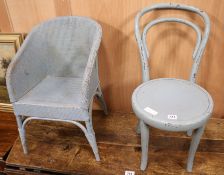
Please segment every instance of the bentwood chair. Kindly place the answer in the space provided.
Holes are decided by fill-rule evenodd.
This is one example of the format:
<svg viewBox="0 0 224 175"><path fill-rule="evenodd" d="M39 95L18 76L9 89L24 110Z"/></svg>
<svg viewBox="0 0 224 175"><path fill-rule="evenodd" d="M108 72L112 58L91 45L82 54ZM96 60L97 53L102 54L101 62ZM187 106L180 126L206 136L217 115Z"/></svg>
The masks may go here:
<svg viewBox="0 0 224 175"><path fill-rule="evenodd" d="M93 97L96 95L100 101L105 113L107 113L106 105L104 101L99 82L98 72L97 55L98 50L101 40L102 30L100 25L92 19L85 17L69 16L71 17L60 17L44 22L33 29L26 39L22 46L15 56L8 68L7 73L7 87L10 99L12 103L18 126L19 133L24 153L27 154L28 152L25 135L25 125L31 120L43 120L68 122L76 125L84 132L87 139L93 150L96 160L100 160L94 132L92 124L92 107ZM85 122L85 126L79 122L81 121Z"/></svg>
<svg viewBox="0 0 224 175"><path fill-rule="evenodd" d="M145 170L147 166L148 156L149 126L168 131L187 131L189 136L193 130L193 134L188 157L187 166L187 171L191 172L192 170L194 157L207 121L211 115L213 110L213 100L207 91L195 83L196 75L202 55L208 39L210 28L210 23L209 18L206 13L194 7L183 5L168 3L161 3L163 4L158 4L142 9L137 15L135 19L135 34L138 45L141 58L143 83L134 90L132 97L132 106L135 113L139 119L141 136L142 155L141 160L141 170ZM149 52L147 48L146 37L148 30L155 25L163 22L177 22L188 26L195 30L197 37L197 41L195 49L193 53L193 65L189 80L170 78L162 78L150 80L148 62L149 56ZM201 16L205 24L204 32L202 37L198 26L184 19L174 18L158 18L148 23L144 28L141 35L139 25L142 16L147 13L156 10L165 10L163 9L183 10L195 13Z"/></svg>

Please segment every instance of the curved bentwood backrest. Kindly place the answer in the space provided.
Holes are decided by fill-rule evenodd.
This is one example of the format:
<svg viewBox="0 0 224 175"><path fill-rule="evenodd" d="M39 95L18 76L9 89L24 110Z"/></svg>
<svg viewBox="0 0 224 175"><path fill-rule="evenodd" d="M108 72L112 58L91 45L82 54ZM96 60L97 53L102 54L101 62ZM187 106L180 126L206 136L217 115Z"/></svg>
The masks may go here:
<svg viewBox="0 0 224 175"><path fill-rule="evenodd" d="M137 42L139 47L139 51L141 56L142 70L142 76L143 82L150 80L148 62L148 60L150 56L149 52L147 48L146 36L149 29L155 25L160 23L167 22L176 22L184 24L194 29L197 34L197 42L192 56L194 61L191 72L189 80L190 79L191 82L195 82L196 76L202 55L206 46L209 35L210 29L210 21L208 16L206 13L199 9L191 6L176 4L170 3L160 3L143 9L138 13L135 19L135 34ZM187 20L176 18L159 18L152 21L145 26L141 35L139 27L140 20L143 15L154 10L165 10L163 9L183 10L193 12L201 16L203 19L205 25L203 35L202 37L199 27L191 22L187 21Z"/></svg>

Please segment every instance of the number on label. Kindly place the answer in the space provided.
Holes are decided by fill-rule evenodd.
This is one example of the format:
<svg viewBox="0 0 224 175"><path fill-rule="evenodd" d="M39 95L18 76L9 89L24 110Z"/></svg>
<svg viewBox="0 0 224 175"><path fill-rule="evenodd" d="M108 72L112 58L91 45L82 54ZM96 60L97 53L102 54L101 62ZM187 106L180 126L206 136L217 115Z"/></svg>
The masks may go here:
<svg viewBox="0 0 224 175"><path fill-rule="evenodd" d="M125 175L135 175L135 172L133 171L125 171Z"/></svg>
<svg viewBox="0 0 224 175"><path fill-rule="evenodd" d="M177 120L178 117L176 116L178 115L170 114L168 115L168 119L173 120Z"/></svg>

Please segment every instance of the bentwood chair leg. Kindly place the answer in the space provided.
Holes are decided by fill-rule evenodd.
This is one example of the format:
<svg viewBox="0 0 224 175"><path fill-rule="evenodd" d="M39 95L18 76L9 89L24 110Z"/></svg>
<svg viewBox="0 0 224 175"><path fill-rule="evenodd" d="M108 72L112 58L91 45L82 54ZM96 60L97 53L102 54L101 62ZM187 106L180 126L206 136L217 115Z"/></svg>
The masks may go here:
<svg viewBox="0 0 224 175"><path fill-rule="evenodd" d="M139 134L141 133L140 122L140 120L138 120L138 122L136 126L136 133Z"/></svg>
<svg viewBox="0 0 224 175"><path fill-rule="evenodd" d="M145 170L147 166L148 158L148 151L149 135L149 129L148 125L146 125L141 119L140 123L141 133L141 146L142 150L141 159L141 165L140 169L143 170Z"/></svg>
<svg viewBox="0 0 224 175"><path fill-rule="evenodd" d="M187 136L192 136L193 132L193 130L188 130L187 132Z"/></svg>
<svg viewBox="0 0 224 175"><path fill-rule="evenodd" d="M188 172L192 172L193 165L195 154L197 150L201 137L203 134L205 127L206 126L203 126L195 130L193 134L191 143L188 155L187 168L187 170Z"/></svg>

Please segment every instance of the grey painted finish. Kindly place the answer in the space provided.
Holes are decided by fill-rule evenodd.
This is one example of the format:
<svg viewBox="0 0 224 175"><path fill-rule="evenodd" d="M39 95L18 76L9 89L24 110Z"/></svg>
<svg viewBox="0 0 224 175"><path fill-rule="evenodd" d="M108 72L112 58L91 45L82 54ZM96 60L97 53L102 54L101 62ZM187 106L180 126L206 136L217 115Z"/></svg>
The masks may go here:
<svg viewBox="0 0 224 175"><path fill-rule="evenodd" d="M16 119L18 127L19 134L21 142L23 148L24 154L27 154L28 152L26 140L26 138L25 125L23 125L23 121L21 116L17 116L16 114Z"/></svg>
<svg viewBox="0 0 224 175"><path fill-rule="evenodd" d="M198 67L200 63L201 57L206 46L210 30L210 21L208 16L206 13L199 9L191 6L183 5L172 3L160 3L149 7L147 7L141 10L137 15L135 19L135 36L139 47L140 57L141 55L142 71L142 78L144 82L149 80L150 79L149 72L148 60L146 47L144 46L139 27L140 20L143 15L149 12L156 10L170 9L179 10L184 10L196 13L202 17L204 21L205 27L203 36L200 42L200 46L197 50L197 54L195 54L194 64L193 65L190 77L190 81L195 82L196 74L198 70ZM176 18L173 18L172 22L173 21L179 22L184 23L183 21L187 21ZM159 19L157 19L154 23L158 23ZM197 26L195 25L188 25L194 28L193 26ZM169 22L169 18L168 17L167 22ZM162 21L165 22L165 21L166 20Z"/></svg>
<svg viewBox="0 0 224 175"><path fill-rule="evenodd" d="M92 124L92 104L93 98L96 94L101 103L105 113L107 113L106 105L100 87L98 73L97 53L101 41L102 31L101 27L98 23L91 19L86 17L71 16L69 17L59 17L45 22L35 27L30 33L22 46L13 59L8 68L6 78L10 101L12 102L18 126L19 133L25 155L28 153L25 136L25 125L32 120L44 120L68 122L76 125L84 132L86 137L92 148L97 161L100 160L94 132ZM85 126L78 122L79 121L85 121ZM30 116L25 118L22 116Z"/></svg>
<svg viewBox="0 0 224 175"><path fill-rule="evenodd" d="M203 125L209 118L213 108L213 102L211 96L202 88L196 84L186 80L170 78L162 78L158 79L154 79L144 83L137 87L133 93L132 98L132 103L133 109L139 119L145 121L143 122L148 123L152 126L163 130L172 131L186 131L197 128ZM146 110L147 106L148 107L157 112L156 116ZM177 119L169 119L167 115L177 115Z"/></svg>
<svg viewBox="0 0 224 175"><path fill-rule="evenodd" d="M195 155L196 152L201 138L203 134L205 127L205 125L202 126L194 131L192 138L192 139L189 152L188 155L187 166L187 170L188 172L192 172L193 164L194 159Z"/></svg>
<svg viewBox="0 0 224 175"><path fill-rule="evenodd" d="M188 130L187 132L187 136L192 136L193 132L195 131L193 130Z"/></svg>
<svg viewBox="0 0 224 175"><path fill-rule="evenodd" d="M88 111L82 107L81 94L82 79L80 78L55 77L52 76L48 76L44 79L18 101L13 103L15 113L20 115L37 117L65 119L70 120L80 120L85 121L89 119L88 115Z"/></svg>
<svg viewBox="0 0 224 175"><path fill-rule="evenodd" d="M141 170L145 170L147 166L148 158L148 153L149 137L149 127L144 121L140 120L140 124L141 138L141 149L142 147L141 163L140 168Z"/></svg>
<svg viewBox="0 0 224 175"><path fill-rule="evenodd" d="M95 62L102 35L102 30L99 24L87 17L77 17L71 16L69 17L60 17L45 22L35 27L27 37L22 46L13 59L8 68L7 75L7 85L11 102L15 102L23 96L34 87L48 75L56 77L65 77L82 78L83 92L87 93L86 88L86 84L92 83L90 79L92 72L96 72L97 67ZM94 75L94 79L98 79L98 75ZM22 78L17 80L18 76ZM85 97L83 97L83 101L85 101Z"/></svg>
<svg viewBox="0 0 224 175"><path fill-rule="evenodd" d="M211 115L213 110L213 101L209 93L204 89L196 84L195 83L196 76L199 64L207 42L210 30L210 23L208 15L204 12L194 7L184 5L169 3L161 3L142 9L137 15L135 19L135 34L139 49L142 67L142 77L143 83L134 90L132 97L132 107L140 122L137 127L137 132L141 132L142 157L141 160L141 170L145 170L147 165L148 157L149 127L148 125L164 130L171 131L186 131L189 136L193 133L192 141L191 143L187 165L187 171L191 172L192 170L194 157L207 121ZM197 41L192 57L194 62L193 63L192 69L189 80L190 81L172 78L163 78L152 80L150 80L150 73L148 63L150 56L147 46L146 37L148 30L155 25L164 22L176 22L184 24L194 29L197 34ZM154 10L162 10L165 9L184 10L193 12L199 15L203 18L205 25L202 36L198 26L184 19L174 18L161 18L153 20L144 27L142 34L140 32L139 25L141 17L145 14Z"/></svg>
<svg viewBox="0 0 224 175"><path fill-rule="evenodd" d="M142 34L142 40L144 48L144 49L146 52L147 57L148 59L150 58L149 51L148 51L146 38L148 30L154 26L155 25L160 23L169 22L176 22L184 24L189 26L193 28L195 31L197 35L197 39L195 48L192 56L194 60L196 58L197 54L198 51L200 46L201 40L201 32L199 27L193 23L189 21L183 20L185 19L173 18L158 18L160 19L156 19L149 23L144 27L144 30Z"/></svg>
<svg viewBox="0 0 224 175"><path fill-rule="evenodd" d="M104 109L104 112L107 116L108 114L108 112L106 104L104 98L102 91L100 86L98 86L96 94L97 99L100 101L100 106L101 104L102 109Z"/></svg>

